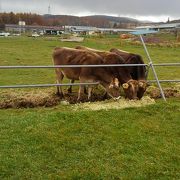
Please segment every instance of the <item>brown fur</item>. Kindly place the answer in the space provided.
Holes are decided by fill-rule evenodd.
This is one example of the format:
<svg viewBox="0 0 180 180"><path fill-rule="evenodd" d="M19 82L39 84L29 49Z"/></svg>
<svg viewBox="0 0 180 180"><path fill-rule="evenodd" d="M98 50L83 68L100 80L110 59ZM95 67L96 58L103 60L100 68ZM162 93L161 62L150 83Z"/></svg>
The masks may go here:
<svg viewBox="0 0 180 180"><path fill-rule="evenodd" d="M70 68L57 68L55 69L58 83L61 83L62 80L65 75L68 79L75 80L80 80L81 83L90 82L99 82L106 90L111 97L115 97L116 98L120 96L119 88L115 82L115 77L111 73L107 71L107 68L99 67L82 67L74 68L68 67ZM103 62L102 58L96 54L91 52L83 51L85 50L80 50L69 48L55 48L54 52L53 53L53 59L54 65L85 65L102 64ZM88 91L88 98L89 100L91 96L92 86L89 86ZM78 100L80 100L82 92L82 86L80 86L78 96ZM59 86L57 89L57 93L61 95L64 95L60 86L60 92L59 90Z"/></svg>
<svg viewBox="0 0 180 180"><path fill-rule="evenodd" d="M118 79L121 84L128 83L128 88L126 89L123 88L125 93L126 97L130 99L137 99L137 94L138 84L136 80L132 80L131 74L130 73L127 67L108 67L108 71L115 75L114 76L118 78ZM102 57L103 61L103 64L124 64L124 60L118 55L116 53L105 51L101 51L85 47L81 46L77 46L76 49L80 49L95 53Z"/></svg>
<svg viewBox="0 0 180 180"><path fill-rule="evenodd" d="M146 70L145 66L131 66L133 67L128 67L129 72L134 80L138 80L141 83L143 83L143 86L139 86L139 88L137 94L138 98L141 99L145 92L147 87L146 78ZM144 64L144 62L141 56L140 55L127 52L114 48L113 48L109 51L114 53L118 54L117 55L123 59L124 63L129 64Z"/></svg>

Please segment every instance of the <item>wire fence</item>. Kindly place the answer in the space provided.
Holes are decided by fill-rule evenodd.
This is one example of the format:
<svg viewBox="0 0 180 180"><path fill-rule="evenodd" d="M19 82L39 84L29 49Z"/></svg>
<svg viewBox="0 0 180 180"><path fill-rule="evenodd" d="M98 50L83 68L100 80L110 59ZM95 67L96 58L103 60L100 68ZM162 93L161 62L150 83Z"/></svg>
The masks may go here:
<svg viewBox="0 0 180 180"><path fill-rule="evenodd" d="M33 69L38 68L36 69L42 68L46 69L59 68L77 68L84 67L82 68L89 67L124 67L141 66L150 66L150 64L104 64L98 65L92 64L94 65L68 65L44 66L0 66L0 69ZM75 83L57 84L38 84L20 85L10 85L0 86L0 89L13 88L35 88L46 87L63 86L71 86L88 85L95 85L99 84L99 82L95 82L93 83ZM180 65L180 63L162 63L160 64L152 64L155 66L174 66L179 67ZM180 82L180 80L159 80L160 83L165 83L169 82L171 83ZM147 80L147 82L153 83L157 82L157 80Z"/></svg>
<svg viewBox="0 0 180 180"><path fill-rule="evenodd" d="M89 67L124 67L141 66L148 66L151 64L100 64L102 65L98 64L99 65L93 64L89 64L91 65L59 65L53 66L55 65L49 66L0 66L0 69L26 69L43 68L72 68ZM180 66L180 63L162 63L160 64L152 64L155 66Z"/></svg>

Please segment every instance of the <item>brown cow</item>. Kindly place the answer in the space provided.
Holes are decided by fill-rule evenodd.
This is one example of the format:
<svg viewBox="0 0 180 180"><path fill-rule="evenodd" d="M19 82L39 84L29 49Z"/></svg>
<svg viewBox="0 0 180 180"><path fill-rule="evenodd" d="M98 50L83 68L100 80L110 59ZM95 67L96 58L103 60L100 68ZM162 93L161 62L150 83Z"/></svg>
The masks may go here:
<svg viewBox="0 0 180 180"><path fill-rule="evenodd" d="M69 79L74 80L80 80L80 83L90 82L88 83L99 82L101 86L102 85L108 94L112 97L118 99L120 96L119 82L117 78L114 77L111 73L107 71L105 67L83 67L73 68L70 67L66 68L57 68L55 69L57 78L57 82L60 83L62 82L64 76L65 76ZM53 54L53 59L54 65L85 65L102 64L103 61L101 57L94 53L76 49L61 47L63 48L55 48ZM78 97L78 101L80 101L83 88L82 84L79 89ZM88 99L90 100L91 96L92 86L88 86ZM62 87L57 87L57 94L63 96L63 92L61 88Z"/></svg>
<svg viewBox="0 0 180 180"><path fill-rule="evenodd" d="M129 72L134 80L138 80L139 84L139 88L137 94L138 98L141 99L145 92L148 85L146 81L146 70L145 66L131 66L129 67L128 68ZM144 62L141 56L140 55L131 53L114 48L113 48L109 51L115 53L121 57L123 59L124 63L129 64L144 64Z"/></svg>
<svg viewBox="0 0 180 180"><path fill-rule="evenodd" d="M122 67L118 66L120 67L108 67L108 70L112 73L113 73L115 77L117 77L119 81L122 86L125 93L125 96L129 99L138 99L137 95L138 87L139 89L138 83L137 81L132 79L131 75L129 72L127 67ZM103 58L103 64L124 64L124 62L122 58L120 57L115 53L110 52L106 51L101 51L85 47L81 46L77 46L76 49L80 49L85 50L91 52L93 52L99 55Z"/></svg>

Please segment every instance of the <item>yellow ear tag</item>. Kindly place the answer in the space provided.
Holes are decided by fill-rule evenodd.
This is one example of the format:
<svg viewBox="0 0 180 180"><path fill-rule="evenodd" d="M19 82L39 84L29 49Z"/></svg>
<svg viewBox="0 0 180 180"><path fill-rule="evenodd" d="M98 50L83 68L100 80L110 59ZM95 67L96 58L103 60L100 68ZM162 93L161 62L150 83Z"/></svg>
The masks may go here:
<svg viewBox="0 0 180 180"><path fill-rule="evenodd" d="M143 82L139 82L139 86L143 88L144 87L144 83Z"/></svg>
<svg viewBox="0 0 180 180"><path fill-rule="evenodd" d="M121 86L125 89L128 89L129 85L128 83L125 83Z"/></svg>

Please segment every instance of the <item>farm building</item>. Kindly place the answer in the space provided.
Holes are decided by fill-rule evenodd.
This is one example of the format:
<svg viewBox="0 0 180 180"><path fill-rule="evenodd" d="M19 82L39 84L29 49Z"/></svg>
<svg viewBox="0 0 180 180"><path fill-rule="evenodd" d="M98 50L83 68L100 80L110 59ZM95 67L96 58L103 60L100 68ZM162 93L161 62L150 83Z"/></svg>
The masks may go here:
<svg viewBox="0 0 180 180"><path fill-rule="evenodd" d="M105 33L113 34L114 33L120 33L129 32L133 32L134 30L133 29L129 29L115 28L98 28L98 31L104 34Z"/></svg>
<svg viewBox="0 0 180 180"><path fill-rule="evenodd" d="M126 32L130 32L135 31L131 29L127 29L113 28L100 28L88 26L65 26L65 31L68 32L73 32L79 34L86 34L86 35L88 34L89 35L97 33L101 33L102 34L106 33L110 34L117 33Z"/></svg>
<svg viewBox="0 0 180 180"><path fill-rule="evenodd" d="M22 25L18 24L20 25L14 24L5 24L4 29L6 30L4 31L11 32L18 32L16 33L24 32L22 33L29 32L36 32L40 33L41 32L45 34L50 34L57 35L61 34L64 30L64 28L63 27L55 26L47 26L31 25Z"/></svg>
<svg viewBox="0 0 180 180"><path fill-rule="evenodd" d="M89 35L94 33L97 32L97 28L96 27L86 26L65 26L65 32L73 33L71 32L79 34L85 34L85 35L89 34Z"/></svg>
<svg viewBox="0 0 180 180"><path fill-rule="evenodd" d="M136 27L136 29L141 30L155 30L159 31L164 30L175 30L175 29L180 27L180 23L167 23L163 24L152 25L146 26L140 26Z"/></svg>

